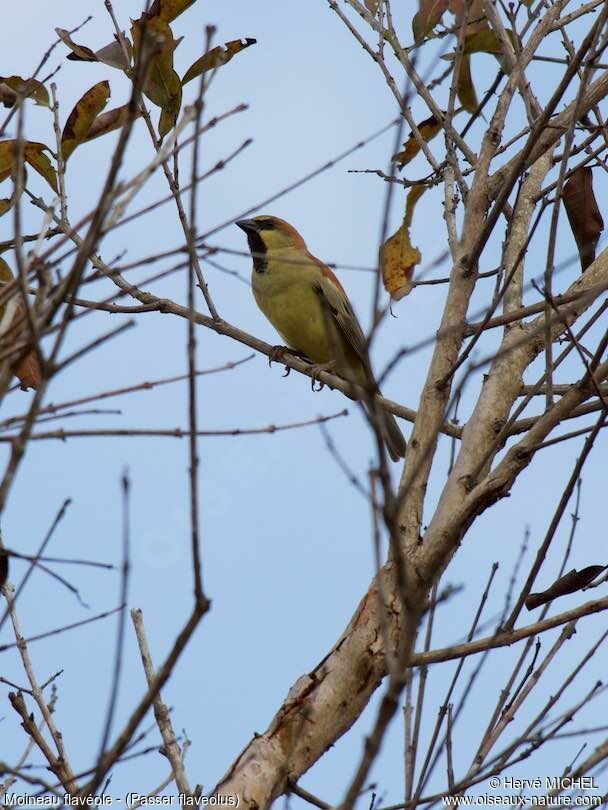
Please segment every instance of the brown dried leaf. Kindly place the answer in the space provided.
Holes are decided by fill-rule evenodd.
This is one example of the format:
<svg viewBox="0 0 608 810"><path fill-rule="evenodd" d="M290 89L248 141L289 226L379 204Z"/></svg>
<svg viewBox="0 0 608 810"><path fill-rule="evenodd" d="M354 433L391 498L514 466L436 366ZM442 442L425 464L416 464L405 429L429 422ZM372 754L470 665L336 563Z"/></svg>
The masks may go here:
<svg viewBox="0 0 608 810"><path fill-rule="evenodd" d="M16 102L18 97L14 90L13 90L7 85L1 82L0 83L0 103L3 107L8 108L12 108Z"/></svg>
<svg viewBox="0 0 608 810"><path fill-rule="evenodd" d="M420 146L411 132L403 146L403 150L393 155L391 159L403 167L413 159L420 150ZM420 133L423 138L427 143L433 139L441 130L441 125L433 115L426 119L417 125Z"/></svg>
<svg viewBox="0 0 608 810"><path fill-rule="evenodd" d="M0 198L0 217L7 213L11 209L13 202L12 198Z"/></svg>
<svg viewBox="0 0 608 810"><path fill-rule="evenodd" d="M129 105L125 105L110 110L97 116L92 123L84 140L87 142L106 134L123 126L129 115ZM136 110L135 117L139 117L142 113Z"/></svg>
<svg viewBox="0 0 608 810"><path fill-rule="evenodd" d="M68 31L60 28L54 29L60 38L68 47L73 52L66 58L76 61L90 61L94 62L99 61L94 52L88 47L79 45L73 42Z"/></svg>
<svg viewBox="0 0 608 810"><path fill-rule="evenodd" d="M401 226L393 235L388 238L380 250L380 267L382 272L384 287L393 300L398 301L412 290L412 279L414 268L421 260L421 255L419 249L412 246L410 239L410 230L414 209L417 202L426 189L426 185L418 184L413 186L408 193L404 218Z"/></svg>
<svg viewBox="0 0 608 810"><path fill-rule="evenodd" d="M541 592L532 593L526 598L525 603L528 610L531 610L564 595L576 592L585 588L604 571L608 568L608 566L602 566L597 565L584 568L579 571L573 569L554 583L547 589Z"/></svg>
<svg viewBox="0 0 608 810"><path fill-rule="evenodd" d="M458 21L460 20L465 8L465 4L464 0L448 0L448 6L451 13L455 15Z"/></svg>
<svg viewBox="0 0 608 810"><path fill-rule="evenodd" d="M569 222L575 238L580 258L583 273L595 259L596 250L600 235L604 227L604 223L594 194L592 169L588 167L580 167L573 172L565 184L563 191L563 200Z"/></svg>
<svg viewBox="0 0 608 810"><path fill-rule="evenodd" d="M37 389L40 385L42 378L42 374L36 353L31 351L19 362L18 362L13 370L20 382L20 386L22 390L27 390L31 388ZM19 317L22 317L23 311L21 306L21 311L18 309Z"/></svg>
<svg viewBox="0 0 608 810"><path fill-rule="evenodd" d="M457 84L457 92L458 98L463 108L469 112L474 113L478 107L478 101L475 89L472 81L470 65L470 56L464 53L460 62L460 67Z"/></svg>
<svg viewBox="0 0 608 810"><path fill-rule="evenodd" d="M0 282L9 283L13 278L13 274L7 262L0 256ZM4 313L5 305L1 305L0 308L0 319L2 318Z"/></svg>
<svg viewBox="0 0 608 810"><path fill-rule="evenodd" d="M443 15L449 6L449 0L420 0L419 5L419 9L412 19L412 30L415 42L419 43L429 35L433 29L441 20Z"/></svg>
<svg viewBox="0 0 608 810"><path fill-rule="evenodd" d="M239 52L249 47L258 41L254 38L247 38L227 42L222 46L217 46L206 53L192 64L185 74L182 80L183 85L205 72L211 69L216 68L227 63Z"/></svg>
<svg viewBox="0 0 608 810"><path fill-rule="evenodd" d="M110 89L108 81L104 80L91 87L80 99L74 107L67 120L62 135L61 147L64 160L68 159L76 147L85 141L94 120L106 105L110 95Z"/></svg>
<svg viewBox="0 0 608 810"><path fill-rule="evenodd" d="M125 56L121 45L116 35L113 41L96 51L86 46L79 45L73 42L68 32L64 29L56 28L57 33L66 45L73 51L66 58L73 61L100 62L119 69L124 70L130 68L130 59L132 51L131 41L123 34L123 38L126 49L129 55L129 62L125 62Z"/></svg>
<svg viewBox="0 0 608 810"><path fill-rule="evenodd" d="M461 25L465 12L467 21L465 33L467 37L478 31L490 30L483 6L483 0L473 0L469 3L462 0L449 0L450 11L455 15L456 21L456 25Z"/></svg>
<svg viewBox="0 0 608 810"><path fill-rule="evenodd" d="M50 109L51 103L49 97L48 91L44 85L36 79L24 79L19 76L4 76L0 81L7 85L18 94L32 99L37 104L41 107L47 107Z"/></svg>
<svg viewBox="0 0 608 810"><path fill-rule="evenodd" d="M17 94L22 95L27 98L32 98L36 104L50 108L50 102L48 92L43 84L35 79L24 79L18 76L12 76L8 77L0 77L0 84L5 85Z"/></svg>

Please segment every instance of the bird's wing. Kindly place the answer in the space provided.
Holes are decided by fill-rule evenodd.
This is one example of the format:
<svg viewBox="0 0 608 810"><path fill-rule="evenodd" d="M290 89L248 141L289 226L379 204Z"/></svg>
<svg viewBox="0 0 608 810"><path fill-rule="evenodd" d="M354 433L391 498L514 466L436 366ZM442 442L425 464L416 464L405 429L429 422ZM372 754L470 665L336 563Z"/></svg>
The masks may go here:
<svg viewBox="0 0 608 810"><path fill-rule="evenodd" d="M312 285L324 304L327 316L332 319L347 342L361 360L365 369L370 370L366 338L345 292L337 278L329 268L316 258L312 257L321 272L321 279Z"/></svg>

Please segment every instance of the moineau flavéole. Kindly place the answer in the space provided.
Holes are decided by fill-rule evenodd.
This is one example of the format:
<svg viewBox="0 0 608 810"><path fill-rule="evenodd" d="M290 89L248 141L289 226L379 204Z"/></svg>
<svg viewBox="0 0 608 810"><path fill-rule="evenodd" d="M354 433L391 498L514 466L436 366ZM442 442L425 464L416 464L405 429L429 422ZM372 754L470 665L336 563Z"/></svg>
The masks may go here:
<svg viewBox="0 0 608 810"><path fill-rule="evenodd" d="M126 803L130 805L134 804L145 805L159 805L170 806L176 804L187 807L238 807L238 798L234 795L193 796L185 793L180 793L176 796L149 796L144 794L130 793L126 797Z"/></svg>

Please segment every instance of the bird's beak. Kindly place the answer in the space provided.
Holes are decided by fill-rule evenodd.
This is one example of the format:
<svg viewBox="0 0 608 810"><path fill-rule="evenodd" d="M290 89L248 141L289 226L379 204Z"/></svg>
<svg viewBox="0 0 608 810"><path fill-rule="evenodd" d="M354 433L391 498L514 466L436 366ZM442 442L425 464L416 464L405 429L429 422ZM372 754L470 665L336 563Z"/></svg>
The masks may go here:
<svg viewBox="0 0 608 810"><path fill-rule="evenodd" d="M244 219L235 222L235 224L245 232L253 232L257 231L257 223L252 219Z"/></svg>

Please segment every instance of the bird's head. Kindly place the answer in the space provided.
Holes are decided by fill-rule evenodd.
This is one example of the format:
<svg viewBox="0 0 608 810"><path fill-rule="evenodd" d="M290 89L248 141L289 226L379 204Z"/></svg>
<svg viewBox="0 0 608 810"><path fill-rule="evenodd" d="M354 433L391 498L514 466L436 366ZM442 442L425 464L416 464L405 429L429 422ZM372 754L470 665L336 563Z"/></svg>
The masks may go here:
<svg viewBox="0 0 608 810"><path fill-rule="evenodd" d="M305 242L295 228L280 218L267 215L261 215L248 219L240 220L234 223L246 233L250 250L254 258L254 265L256 258L264 260L266 254L275 251L283 251L291 249L306 250Z"/></svg>

